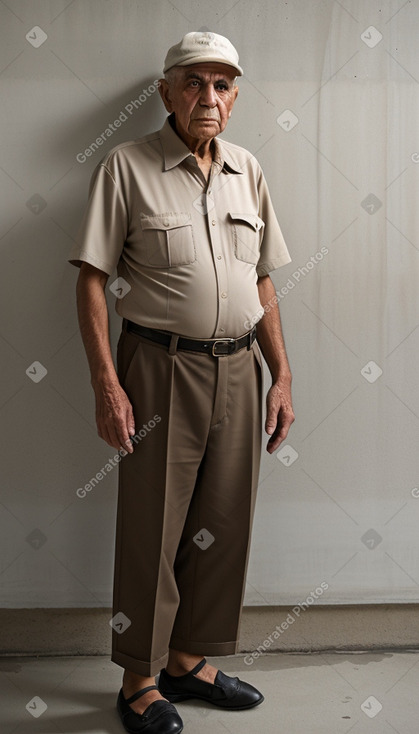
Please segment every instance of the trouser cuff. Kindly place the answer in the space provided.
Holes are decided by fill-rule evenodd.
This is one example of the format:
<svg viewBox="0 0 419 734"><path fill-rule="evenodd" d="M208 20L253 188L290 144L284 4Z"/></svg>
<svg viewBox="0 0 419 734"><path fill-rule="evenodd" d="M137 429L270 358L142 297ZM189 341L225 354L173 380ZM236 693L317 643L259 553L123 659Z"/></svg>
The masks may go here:
<svg viewBox="0 0 419 734"><path fill-rule="evenodd" d="M124 668L145 677L152 677L160 673L160 670L166 666L168 658L168 654L166 654L157 660L147 661L140 660L125 654L118 651L112 651L111 657L111 661Z"/></svg>
<svg viewBox="0 0 419 734"><path fill-rule="evenodd" d="M216 643L212 643L184 640L177 638L170 639L170 648L192 654L207 656L216 656L233 655L237 653L238 649L238 641L233 641Z"/></svg>

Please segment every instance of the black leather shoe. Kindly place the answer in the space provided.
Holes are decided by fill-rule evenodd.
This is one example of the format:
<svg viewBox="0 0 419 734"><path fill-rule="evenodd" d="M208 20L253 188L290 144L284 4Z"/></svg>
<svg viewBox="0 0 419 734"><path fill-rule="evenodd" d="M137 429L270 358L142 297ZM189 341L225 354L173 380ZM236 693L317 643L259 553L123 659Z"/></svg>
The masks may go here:
<svg viewBox="0 0 419 734"><path fill-rule="evenodd" d="M165 669L161 670L158 683L159 692L171 702L177 702L192 698L204 700L224 709L233 709L237 710L251 708L263 702L264 696L254 687L236 677L230 677L218 670L213 685L194 676L207 664L204 657L190 672L181 676L170 676Z"/></svg>
<svg viewBox="0 0 419 734"><path fill-rule="evenodd" d="M144 688L125 699L122 688L119 693L117 701L117 709L121 718L124 727L129 734L179 734L183 729L183 723L175 707L167 701L157 700L151 703L142 714L136 712L128 705L148 691L154 689L159 690L155 684Z"/></svg>

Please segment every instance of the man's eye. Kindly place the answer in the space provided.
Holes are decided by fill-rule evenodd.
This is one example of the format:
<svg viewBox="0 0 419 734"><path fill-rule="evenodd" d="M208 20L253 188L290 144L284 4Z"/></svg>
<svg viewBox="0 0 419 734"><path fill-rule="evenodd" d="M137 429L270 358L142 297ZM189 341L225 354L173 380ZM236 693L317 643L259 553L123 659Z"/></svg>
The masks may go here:
<svg viewBox="0 0 419 734"><path fill-rule="evenodd" d="M216 87L218 90L225 91L228 89L227 85L220 83L221 84L217 84Z"/></svg>
<svg viewBox="0 0 419 734"><path fill-rule="evenodd" d="M196 80L191 80L190 85L193 86L198 86L199 84L200 83Z"/></svg>

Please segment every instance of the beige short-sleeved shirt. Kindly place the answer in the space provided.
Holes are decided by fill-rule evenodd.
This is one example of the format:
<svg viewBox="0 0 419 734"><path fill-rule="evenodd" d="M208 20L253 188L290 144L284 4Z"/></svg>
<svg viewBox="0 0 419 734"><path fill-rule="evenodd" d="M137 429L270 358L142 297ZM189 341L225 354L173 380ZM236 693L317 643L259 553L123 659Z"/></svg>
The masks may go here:
<svg viewBox="0 0 419 734"><path fill-rule="evenodd" d="M91 178L88 205L68 261L77 266L85 261L111 275L116 266L122 286L122 297L116 297L116 310L118 314L139 324L196 338L237 337L246 332L263 314L258 295L257 278L291 261L270 197L264 175L256 159L245 149L220 139L214 138L214 158L208 182L198 165L196 159L171 125L172 114L166 120L161 130L137 140L121 144L111 150L96 167Z"/></svg>

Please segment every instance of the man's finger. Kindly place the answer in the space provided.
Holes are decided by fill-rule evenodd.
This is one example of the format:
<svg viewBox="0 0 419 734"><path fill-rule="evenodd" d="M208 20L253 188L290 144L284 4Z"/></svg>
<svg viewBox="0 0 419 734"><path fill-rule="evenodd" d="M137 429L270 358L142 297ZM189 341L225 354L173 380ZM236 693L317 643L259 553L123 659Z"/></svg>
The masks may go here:
<svg viewBox="0 0 419 734"><path fill-rule="evenodd" d="M291 425L294 420L293 416L292 419L290 418L285 419L281 427L276 436L274 435L270 440L267 445L267 450L271 453L273 453L285 439L287 436Z"/></svg>
<svg viewBox="0 0 419 734"><path fill-rule="evenodd" d="M129 453L133 453L133 448L132 443L129 436L129 432L127 422L119 425L118 435L119 447L121 447Z"/></svg>
<svg viewBox="0 0 419 734"><path fill-rule="evenodd" d="M112 425L108 427L108 429L110 440L110 445L117 450L119 450L121 446L121 442L118 433L117 427L113 424Z"/></svg>
<svg viewBox="0 0 419 734"><path fill-rule="evenodd" d="M124 439L128 437L125 433L125 426L120 418L114 417L113 419L109 419L107 426L111 446L118 450L123 446Z"/></svg>
<svg viewBox="0 0 419 734"><path fill-rule="evenodd" d="M127 420L128 432L130 436L136 435L135 434L135 424L132 406L130 403L127 412Z"/></svg>
<svg viewBox="0 0 419 734"><path fill-rule="evenodd" d="M267 450L271 453L273 453L279 446L282 443L283 439L281 439L278 434L272 442L270 440L267 445Z"/></svg>
<svg viewBox="0 0 419 734"><path fill-rule="evenodd" d="M267 419L265 425L265 431L268 435L272 435L274 433L275 429L275 423Z"/></svg>
<svg viewBox="0 0 419 734"><path fill-rule="evenodd" d="M109 431L107 426L103 425L98 432L99 436L110 446L117 449L116 444L116 437L112 437L111 433Z"/></svg>
<svg viewBox="0 0 419 734"><path fill-rule="evenodd" d="M277 426L279 407L275 408L274 406L268 405L267 408L267 414L265 422L265 432L270 435L273 434Z"/></svg>

